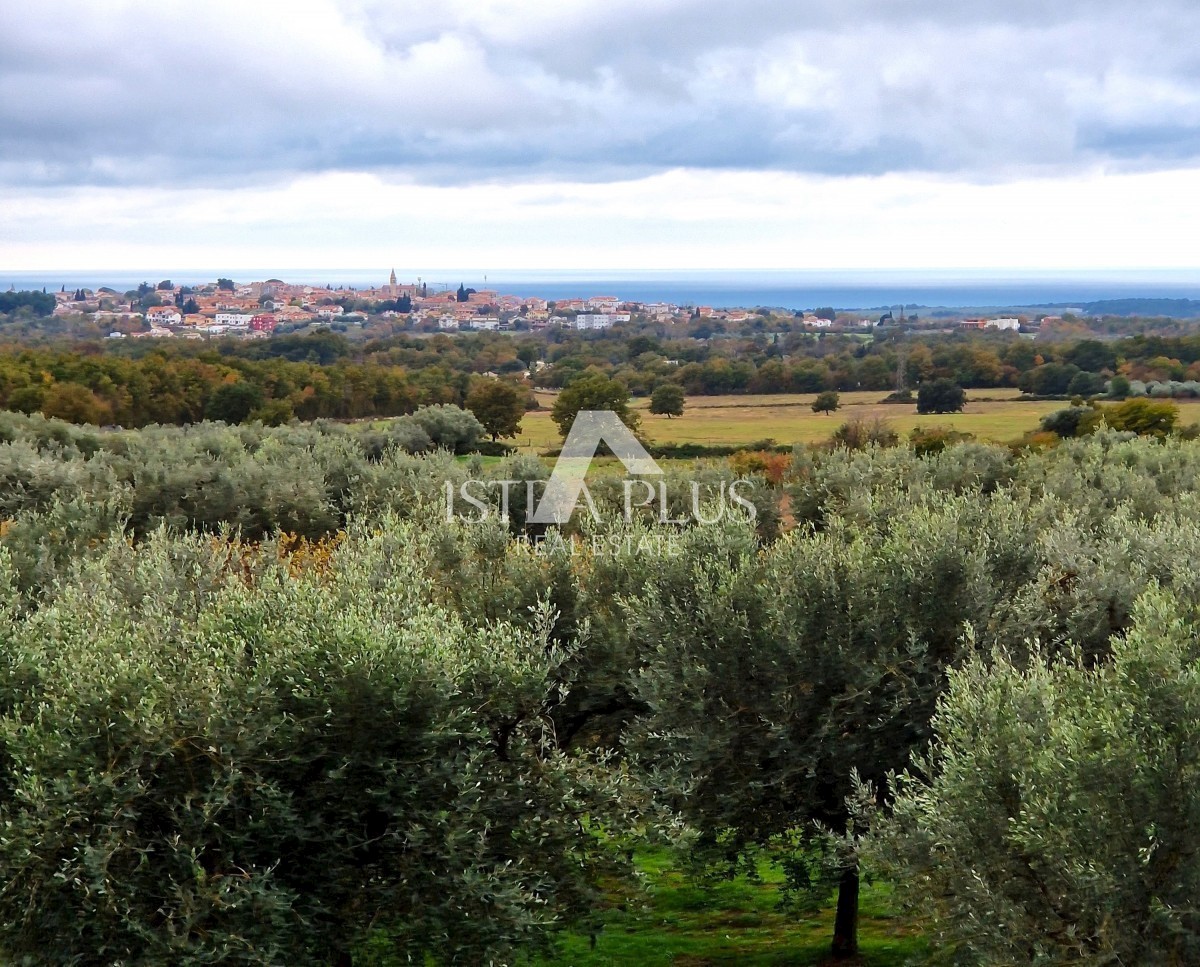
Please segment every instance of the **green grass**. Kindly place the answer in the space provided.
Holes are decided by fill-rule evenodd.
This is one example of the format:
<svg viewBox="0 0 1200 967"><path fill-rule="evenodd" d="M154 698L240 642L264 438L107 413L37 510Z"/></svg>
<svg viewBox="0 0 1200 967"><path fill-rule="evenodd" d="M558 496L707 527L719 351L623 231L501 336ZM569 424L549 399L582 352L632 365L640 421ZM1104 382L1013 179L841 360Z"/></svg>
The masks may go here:
<svg viewBox="0 0 1200 967"><path fill-rule="evenodd" d="M556 957L532 961L529 967L685 967L735 967L782 967L786 965L824 965L828 960L833 918L832 904L809 916L779 910L781 876L777 869L763 866L761 883L741 878L709 887L696 883L680 869L669 851L657 850L639 852L637 864L648 885L645 895L614 895L594 947L586 935L566 935ZM860 963L864 967L896 967L921 958L928 950L916 927L894 916L888 886L879 884L863 887L860 910Z"/></svg>
<svg viewBox="0 0 1200 967"><path fill-rule="evenodd" d="M472 454L459 455L454 458L456 463L465 464L475 461L480 461L484 467L490 467L498 464L506 458L499 456Z"/></svg>

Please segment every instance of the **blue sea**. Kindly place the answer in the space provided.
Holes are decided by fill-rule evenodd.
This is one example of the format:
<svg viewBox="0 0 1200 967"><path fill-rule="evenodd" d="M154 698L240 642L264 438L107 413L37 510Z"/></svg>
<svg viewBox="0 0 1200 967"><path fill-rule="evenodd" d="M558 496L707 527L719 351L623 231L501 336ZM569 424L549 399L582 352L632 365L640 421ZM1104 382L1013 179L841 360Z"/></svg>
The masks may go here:
<svg viewBox="0 0 1200 967"><path fill-rule="evenodd" d="M1103 299L1136 298L1200 298L1200 270L1065 271L810 270L658 272L636 271L617 272L451 269L409 270L396 266L400 283L426 282L431 291L465 286L549 299L613 295L627 300L721 307L774 307L792 310L831 306L838 309L876 309L889 306L994 308L1046 306L1071 307ZM71 269L11 271L0 268L0 289L112 288L123 292L145 281L153 285L164 279L191 286L225 276L241 283L277 277L289 283L357 287L385 284L390 267L370 269L249 268L233 269L144 268L134 271Z"/></svg>

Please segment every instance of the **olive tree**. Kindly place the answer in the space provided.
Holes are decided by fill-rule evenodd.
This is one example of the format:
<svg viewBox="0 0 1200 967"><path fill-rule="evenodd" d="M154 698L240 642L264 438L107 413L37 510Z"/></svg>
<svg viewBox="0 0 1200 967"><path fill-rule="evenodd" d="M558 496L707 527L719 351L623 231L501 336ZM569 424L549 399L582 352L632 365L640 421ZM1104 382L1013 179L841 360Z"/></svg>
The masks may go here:
<svg viewBox="0 0 1200 967"><path fill-rule="evenodd" d="M348 535L325 566L296 570L271 546L155 534L136 547L119 538L82 560L33 613L23 614L6 555L1 551L0 671L0 952L6 961L33 964L348 964L368 945L420 962L426 957L473 963L510 959L517 949L544 944L552 928L595 907L591 883L606 850L584 821L615 824L621 784L604 768L554 752L550 714L564 691L564 649L552 640L547 612L521 630L501 620L471 627L429 600L411 548L416 528L386 516Z"/></svg>
<svg viewBox="0 0 1200 967"><path fill-rule="evenodd" d="M1179 964L1200 962L1200 706L1200 639L1191 609L1184 609L1167 593L1151 589L1139 600L1132 631L1113 640L1110 659L1090 666L1078 655L1048 662L1042 654L1018 663L1003 653L953 672L933 722L936 736L931 750L893 782L894 814L875 828L865 850L929 914L935 941L983 963Z"/></svg>
<svg viewBox="0 0 1200 967"><path fill-rule="evenodd" d="M832 952L845 957L856 953L858 870L851 855L822 870L805 863L805 847L825 831L848 833L852 773L880 781L929 740L929 722L947 670L964 658L961 632L966 622L986 624L999 603L1036 573L1037 560L1022 509L1004 501L939 495L920 507L891 505L887 521L870 527L830 518L823 533L794 531L760 553L748 529L715 531L709 552L660 571L641 595L629 597L626 610L648 658L637 678L637 696L648 709L630 745L660 784L661 794L697 831L697 854L734 872L765 847L800 843L787 857L793 885L839 893Z"/></svg>

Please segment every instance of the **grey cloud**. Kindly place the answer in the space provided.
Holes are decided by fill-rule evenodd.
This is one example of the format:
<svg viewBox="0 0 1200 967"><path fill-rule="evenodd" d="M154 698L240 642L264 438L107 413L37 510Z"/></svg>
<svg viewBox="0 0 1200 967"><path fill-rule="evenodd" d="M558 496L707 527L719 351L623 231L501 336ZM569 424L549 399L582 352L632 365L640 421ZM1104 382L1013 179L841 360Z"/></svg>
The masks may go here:
<svg viewBox="0 0 1200 967"><path fill-rule="evenodd" d="M224 1L189 8L128 4L121 11L63 0L50 6L31 5L11 15L0 73L0 178L9 184L227 184L320 170L373 170L442 182L516 177L627 178L668 167L772 169L830 174L930 171L983 180L1003 172L1060 170L1095 164L1167 167L1200 160L1200 60L1190 40L1200 31L1200 14L1188 0L1064 0L1049 9L1039 0L894 3L889 0L751 0L737 5L711 0L620 0L580 8L527 2L483 8L470 2L380 4L358 0L281 7L275 19Z"/></svg>

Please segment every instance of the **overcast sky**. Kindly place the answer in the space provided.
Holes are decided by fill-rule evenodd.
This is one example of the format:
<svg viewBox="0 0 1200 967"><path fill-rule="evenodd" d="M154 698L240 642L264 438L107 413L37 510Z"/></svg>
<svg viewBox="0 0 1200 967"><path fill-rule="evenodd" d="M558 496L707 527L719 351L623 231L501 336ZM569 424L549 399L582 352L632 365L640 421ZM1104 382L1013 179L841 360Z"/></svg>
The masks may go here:
<svg viewBox="0 0 1200 967"><path fill-rule="evenodd" d="M371 0L39 1L6 9L0 52L0 268L249 266L573 268L972 267L1025 268L1196 267L1200 182L1200 6L1192 0L792 0L452 0L384 3Z"/></svg>

